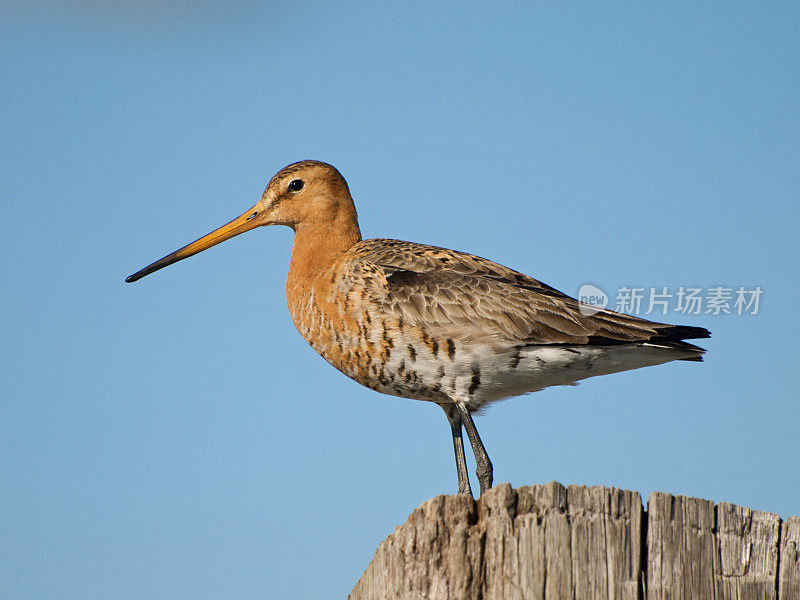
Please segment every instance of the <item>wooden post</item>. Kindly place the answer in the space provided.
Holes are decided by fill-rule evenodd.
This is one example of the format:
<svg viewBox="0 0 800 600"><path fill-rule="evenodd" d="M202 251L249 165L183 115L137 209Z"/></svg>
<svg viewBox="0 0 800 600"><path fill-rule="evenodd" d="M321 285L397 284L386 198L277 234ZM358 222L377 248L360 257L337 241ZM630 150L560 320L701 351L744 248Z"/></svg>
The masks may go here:
<svg viewBox="0 0 800 600"><path fill-rule="evenodd" d="M689 600L759 599L800 600L800 518L792 517L782 523L777 515L721 503L659 493L651 494L645 513L638 493L605 487L563 486L554 482L515 490L505 483L494 488L477 501L463 496L439 496L422 504L377 548L374 558L350 594L349 600L545 600L552 599Z"/></svg>
<svg viewBox="0 0 800 600"><path fill-rule="evenodd" d="M782 525L781 530L779 582L779 600L800 600L800 517L789 517Z"/></svg>

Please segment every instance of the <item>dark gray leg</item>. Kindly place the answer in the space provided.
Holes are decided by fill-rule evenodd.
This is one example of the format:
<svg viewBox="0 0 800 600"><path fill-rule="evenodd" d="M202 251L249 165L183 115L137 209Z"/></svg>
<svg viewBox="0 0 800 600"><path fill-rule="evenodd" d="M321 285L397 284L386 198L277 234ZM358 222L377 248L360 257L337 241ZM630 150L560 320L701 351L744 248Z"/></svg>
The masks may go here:
<svg viewBox="0 0 800 600"><path fill-rule="evenodd" d="M492 486L493 474L493 467L480 438L469 411L464 403L458 402L456 406L461 417L461 421L466 431L472 446L476 461L477 468L476 471L480 486L480 492L482 496Z"/></svg>
<svg viewBox="0 0 800 600"><path fill-rule="evenodd" d="M450 424L454 448L458 479L458 493L472 496L467 469L462 436L462 422L460 414L457 408L452 405L440 405L445 412L448 420Z"/></svg>

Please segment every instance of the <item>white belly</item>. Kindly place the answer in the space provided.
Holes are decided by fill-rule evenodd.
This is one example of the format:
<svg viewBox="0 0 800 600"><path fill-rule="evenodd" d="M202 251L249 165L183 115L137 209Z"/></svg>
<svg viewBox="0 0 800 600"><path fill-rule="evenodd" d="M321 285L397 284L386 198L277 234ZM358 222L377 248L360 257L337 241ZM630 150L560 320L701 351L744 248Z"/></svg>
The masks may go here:
<svg viewBox="0 0 800 600"><path fill-rule="evenodd" d="M409 360L409 356L393 356L392 364L383 366L394 375L385 385L369 386L383 393L417 399L443 402L465 400L471 410L477 410L492 402L558 385L573 385L586 378L656 365L693 356L691 352L644 343L632 343L608 346L556 346L534 345L500 351L496 348L475 346L463 349L453 360L443 357L438 360ZM399 365L402 372L396 373Z"/></svg>

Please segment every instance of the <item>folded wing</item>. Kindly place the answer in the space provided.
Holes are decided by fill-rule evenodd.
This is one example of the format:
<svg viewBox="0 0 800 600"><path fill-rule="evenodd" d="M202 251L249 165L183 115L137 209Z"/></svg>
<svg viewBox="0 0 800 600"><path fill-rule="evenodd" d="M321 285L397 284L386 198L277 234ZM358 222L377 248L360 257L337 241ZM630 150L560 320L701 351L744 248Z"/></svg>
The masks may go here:
<svg viewBox="0 0 800 600"><path fill-rule="evenodd" d="M585 315L577 300L533 278L481 257L437 247L393 240L366 240L357 246L358 261L367 263L376 268L385 280L384 294L375 300L383 304L383 309L391 312L414 326L434 332L444 330L457 332L461 338L477 341L488 336L499 341L523 344L575 344L609 345L636 342L649 342L675 348L703 350L680 340L710 337L705 328L658 323L608 310Z"/></svg>

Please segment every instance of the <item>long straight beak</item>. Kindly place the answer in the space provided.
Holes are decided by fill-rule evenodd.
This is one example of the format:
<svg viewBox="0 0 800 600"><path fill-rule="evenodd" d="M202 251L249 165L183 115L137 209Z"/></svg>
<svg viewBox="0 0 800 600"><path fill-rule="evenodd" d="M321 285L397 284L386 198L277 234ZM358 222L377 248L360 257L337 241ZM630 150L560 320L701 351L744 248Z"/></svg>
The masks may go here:
<svg viewBox="0 0 800 600"><path fill-rule="evenodd" d="M126 283L132 283L154 272L218 244L224 241L266 223L257 218L261 212L257 205L246 212L219 228L178 250L156 261L125 279Z"/></svg>

